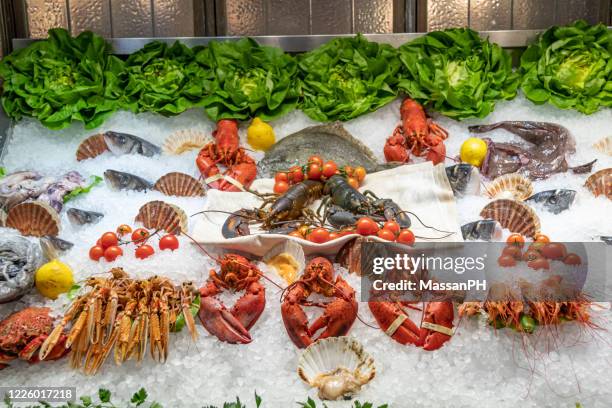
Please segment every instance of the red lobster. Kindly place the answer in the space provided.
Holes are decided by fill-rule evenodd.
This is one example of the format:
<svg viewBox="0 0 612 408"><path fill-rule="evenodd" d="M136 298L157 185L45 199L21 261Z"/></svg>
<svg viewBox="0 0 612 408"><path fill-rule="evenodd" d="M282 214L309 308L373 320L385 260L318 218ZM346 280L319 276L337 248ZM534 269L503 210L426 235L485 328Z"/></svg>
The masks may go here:
<svg viewBox="0 0 612 408"><path fill-rule="evenodd" d="M411 320L403 308L407 302L398 302L371 300L368 304L371 311L382 330L384 331L396 341L402 344L413 344L426 350L430 351L439 349L445 342L449 340L452 333L454 314L453 304L449 301L441 302L433 302L425 303L422 321L420 328Z"/></svg>
<svg viewBox="0 0 612 408"><path fill-rule="evenodd" d="M238 124L237 120L227 119L222 119L217 122L217 128L213 133L215 141L208 144L201 149L196 160L196 164L205 180L210 178L219 174L220 170L217 165L220 164L224 165L227 169L222 176L229 176L240 184L236 185L224 177L207 183L210 187L225 191L241 191L240 185L246 188L249 187L256 177L257 173L257 168L255 162L246 152L244 148L239 147Z"/></svg>
<svg viewBox="0 0 612 408"><path fill-rule="evenodd" d="M288 288L281 307L281 311L285 327L289 336L295 345L300 348L305 348L318 339L346 335L357 317L358 305L356 301L354 289L339 275L333 282L333 267L330 261L323 257L316 257L309 262L301 279L295 282ZM313 306L325 308L325 312L310 325L302 306ZM315 293L334 298L331 302L322 303L307 301L311 293ZM321 329L325 330L315 339L316 334Z"/></svg>
<svg viewBox="0 0 612 408"><path fill-rule="evenodd" d="M384 154L387 162L396 161L404 163L408 162L410 158L410 154L421 157L426 155L426 159L436 164L443 162L446 156L446 148L443 141L448 137L448 132L428 118L421 105L410 98L406 98L403 102L400 109L401 119L401 124L396 127L392 136L388 138L384 147Z"/></svg>
<svg viewBox="0 0 612 408"><path fill-rule="evenodd" d="M211 268L209 279L200 290L201 304L199 311L199 319L208 332L216 336L219 340L231 343L250 343L252 339L249 330L255 323L263 312L265 305L265 289L259 281L262 272L244 257L236 254L227 254L220 261L221 265L220 274ZM238 299L230 311L218 300L213 298L225 289L236 291L245 291L244 295Z"/></svg>

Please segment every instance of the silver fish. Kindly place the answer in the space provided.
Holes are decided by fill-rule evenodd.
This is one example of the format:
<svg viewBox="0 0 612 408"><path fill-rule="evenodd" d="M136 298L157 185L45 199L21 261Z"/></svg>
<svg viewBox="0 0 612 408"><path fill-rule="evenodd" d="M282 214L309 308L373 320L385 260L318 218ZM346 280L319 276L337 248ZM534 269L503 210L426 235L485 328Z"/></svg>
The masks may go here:
<svg viewBox="0 0 612 408"><path fill-rule="evenodd" d="M27 200L36 198L44 192L55 180L50 177L43 177L43 175L34 171L20 171L8 175L0 180L0 208L7 210L20 203Z"/></svg>
<svg viewBox="0 0 612 408"><path fill-rule="evenodd" d="M334 160L340 168L346 165L355 167L362 166L369 172L377 171L381 167L373 153L370 149L354 137L338 122L334 123L314 126L303 129L280 140L267 151L264 157L259 163L259 174L266 176L272 176L275 172L288 169L292 166L305 164L311 155L322 155L327 160Z"/></svg>
<svg viewBox="0 0 612 408"><path fill-rule="evenodd" d="M480 220L466 224L461 227L462 235L465 240L480 240L489 241L502 239L502 228L498 221L490 219L483 219L485 220Z"/></svg>
<svg viewBox="0 0 612 408"><path fill-rule="evenodd" d="M480 174L477 168L467 163L462 163L447 167L446 168L446 174L452 189L455 196L470 195L477 195L480 190Z"/></svg>
<svg viewBox="0 0 612 408"><path fill-rule="evenodd" d="M110 151L115 155L134 154L138 154L149 157L161 154L161 148L139 137L130 134L108 131L103 134L106 143Z"/></svg>
<svg viewBox="0 0 612 408"><path fill-rule="evenodd" d="M46 236L41 238L41 241L45 241L56 250L60 252L64 252L70 250L74 245L73 243L56 237L50 236Z"/></svg>
<svg viewBox="0 0 612 408"><path fill-rule="evenodd" d="M67 210L67 215L70 221L74 225L83 225L96 223L104 217L104 214L98 212L90 211L83 210L75 208L71 208Z"/></svg>
<svg viewBox="0 0 612 408"><path fill-rule="evenodd" d="M84 177L79 173L75 171L72 171L67 173L58 180L50 185L45 192L38 197L38 200L45 202L52 206L56 211L60 212L63 207L63 200L64 196L75 189L85 187L87 183Z"/></svg>
<svg viewBox="0 0 612 408"><path fill-rule="evenodd" d="M151 190L154 184L138 176L132 174L109 169L104 172L104 177L107 184L115 190L129 190L142 191Z"/></svg>
<svg viewBox="0 0 612 408"><path fill-rule="evenodd" d="M607 245L612 245L612 236L600 236L601 241L602 241Z"/></svg>
<svg viewBox="0 0 612 408"><path fill-rule="evenodd" d="M568 209L574 201L576 194L576 190L562 189L558 189L556 190L547 190L535 194L525 200L543 205L546 210L551 212L554 214L558 214L563 211Z"/></svg>
<svg viewBox="0 0 612 408"><path fill-rule="evenodd" d="M36 270L42 265L43 261L42 251L40 246L23 237L18 234L11 232L3 232L0 236L0 304L7 303L18 299L30 290L34 284L34 278Z"/></svg>

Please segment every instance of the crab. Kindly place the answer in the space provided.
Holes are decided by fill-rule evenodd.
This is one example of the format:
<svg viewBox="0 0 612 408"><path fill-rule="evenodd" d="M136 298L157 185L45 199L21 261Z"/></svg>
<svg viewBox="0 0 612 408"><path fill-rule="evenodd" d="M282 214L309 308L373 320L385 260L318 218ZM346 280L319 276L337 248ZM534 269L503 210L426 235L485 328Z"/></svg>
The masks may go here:
<svg viewBox="0 0 612 408"><path fill-rule="evenodd" d="M9 362L18 358L33 363L39 362L37 351L53 328L53 320L49 315L49 308L42 307L29 307L12 314L0 322L0 369L7 367ZM62 340L57 344L49 355L45 360L51 360L58 359L64 356L68 351L65 346L66 336L62 336Z"/></svg>

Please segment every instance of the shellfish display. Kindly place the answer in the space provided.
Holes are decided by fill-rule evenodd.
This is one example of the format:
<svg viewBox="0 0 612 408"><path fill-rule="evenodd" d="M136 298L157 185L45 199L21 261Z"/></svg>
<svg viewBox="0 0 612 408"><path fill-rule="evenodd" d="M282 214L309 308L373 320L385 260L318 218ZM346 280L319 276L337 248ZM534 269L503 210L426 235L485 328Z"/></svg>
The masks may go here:
<svg viewBox="0 0 612 408"><path fill-rule="evenodd" d="M178 234L183 231L187 231L187 216L183 210L178 206L157 200L146 203L140 208L135 220L136 222L140 222L147 228L155 230L162 230L171 233Z"/></svg>
<svg viewBox="0 0 612 408"><path fill-rule="evenodd" d="M205 196L205 189L200 181L189 175L178 172L172 172L163 176L157 180L153 187L153 189L161 192L166 195L172 196L193 197Z"/></svg>
<svg viewBox="0 0 612 408"><path fill-rule="evenodd" d="M355 394L366 384L373 380L376 374L376 370L373 358L366 352L358 341L350 337L333 337L318 340L305 349L298 362L298 375L305 383L318 389L318 395L321 399L330 400L347 399Z"/></svg>
<svg viewBox="0 0 612 408"><path fill-rule="evenodd" d="M11 208L8 213L4 222L5 226L18 230L21 234L26 235L39 237L48 236L57 236L60 229L60 220L58 214L51 206L44 202L36 201L25 202Z"/></svg>
<svg viewBox="0 0 612 408"><path fill-rule="evenodd" d="M612 156L612 136L608 136L606 137L601 139L594 144L593 145L594 148L599 151L605 154Z"/></svg>
<svg viewBox="0 0 612 408"><path fill-rule="evenodd" d="M612 168L607 168L594 173L588 177L585 183L585 187L594 194L592 195L598 196L602 195L608 198L608 199L612 199Z"/></svg>
<svg viewBox="0 0 612 408"><path fill-rule="evenodd" d="M539 218L535 212L530 206L518 201L507 199L498 199L486 205L480 213L480 216L486 219L492 219L498 221L503 227L508 229L512 232L521 234L525 236L532 237L539 233L541 228Z"/></svg>
<svg viewBox="0 0 612 408"><path fill-rule="evenodd" d="M76 153L76 157L77 161L81 161L89 159L94 158L106 152L110 151L107 145L103 134L96 134L87 138L81 142L77 149Z"/></svg>
<svg viewBox="0 0 612 408"><path fill-rule="evenodd" d="M162 146L162 151L166 154L175 155L179 155L188 151L195 150L199 150L212 141L212 138L209 137L203 132L191 129L186 129L184 130L180 130L173 133L166 138Z"/></svg>
<svg viewBox="0 0 612 408"><path fill-rule="evenodd" d="M486 186L485 192L488 197L493 198L505 198L523 201L532 195L533 191L533 185L530 179L519 174L514 173L510 174L506 174L498 177Z"/></svg>

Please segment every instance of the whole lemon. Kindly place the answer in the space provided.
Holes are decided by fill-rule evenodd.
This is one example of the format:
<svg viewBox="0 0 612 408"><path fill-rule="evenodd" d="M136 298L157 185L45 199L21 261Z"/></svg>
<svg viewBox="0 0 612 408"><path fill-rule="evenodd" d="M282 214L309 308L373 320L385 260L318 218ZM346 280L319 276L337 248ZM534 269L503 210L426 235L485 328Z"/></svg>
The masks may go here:
<svg viewBox="0 0 612 408"><path fill-rule="evenodd" d="M480 167L486 156L487 152L487 146L486 142L479 138L469 137L462 145L460 151L460 157L462 161L471 164L476 167Z"/></svg>
<svg viewBox="0 0 612 408"><path fill-rule="evenodd" d="M247 140L249 144L253 149L265 151L269 149L275 142L275 135L272 127L268 124L264 122L259 118L254 118L247 130Z"/></svg>
<svg viewBox="0 0 612 408"><path fill-rule="evenodd" d="M62 293L68 292L74 284L74 280L72 271L70 267L57 259L54 259L43 265L36 271L35 278L35 284L38 291L44 296L51 299L55 299Z"/></svg>

